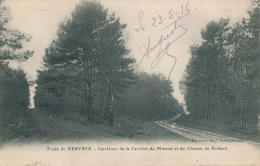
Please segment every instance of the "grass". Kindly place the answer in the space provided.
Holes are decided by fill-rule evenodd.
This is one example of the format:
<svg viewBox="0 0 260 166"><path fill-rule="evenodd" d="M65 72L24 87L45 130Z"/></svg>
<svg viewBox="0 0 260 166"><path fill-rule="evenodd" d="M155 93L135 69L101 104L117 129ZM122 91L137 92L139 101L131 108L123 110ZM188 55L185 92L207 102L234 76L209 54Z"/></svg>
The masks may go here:
<svg viewBox="0 0 260 166"><path fill-rule="evenodd" d="M28 132L28 134L24 135L9 136L4 139L0 140L0 142L4 143L8 142L15 143L47 142L60 141L67 141L90 140L101 141L112 140L148 141L171 140L175 140L180 141L184 139L184 138L160 127L152 121L144 121L135 119L128 116L115 116L114 123L113 127L108 126L107 121L97 118L95 120L89 121L86 117L75 114L67 114L66 116L50 115L46 114L42 111L37 110L31 110L32 114L31 116L33 125L31 124L26 126L26 130L34 132Z"/></svg>

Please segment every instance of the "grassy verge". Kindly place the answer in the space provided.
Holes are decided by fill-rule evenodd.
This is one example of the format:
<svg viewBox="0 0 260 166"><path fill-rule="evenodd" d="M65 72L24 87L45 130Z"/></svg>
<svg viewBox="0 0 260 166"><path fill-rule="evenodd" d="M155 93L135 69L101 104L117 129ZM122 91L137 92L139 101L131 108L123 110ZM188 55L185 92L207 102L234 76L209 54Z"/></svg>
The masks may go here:
<svg viewBox="0 0 260 166"><path fill-rule="evenodd" d="M109 127L106 120L95 118L91 121L88 121L86 117L74 114L69 114L65 116L51 115L46 114L42 111L36 110L31 110L32 112L33 125L29 125L25 130L34 131L27 134L26 136L18 135L14 137L7 137L3 142L25 143L38 142L68 141L86 140L105 141L113 139L114 140L122 140L145 141L168 140L175 140L180 141L185 139L160 127L152 121L143 121L139 120L126 116L116 116L114 120L114 127Z"/></svg>
<svg viewBox="0 0 260 166"><path fill-rule="evenodd" d="M180 136L169 131L164 129L156 124L155 123L154 121L144 121L132 118L128 116L119 116L115 118L114 126L111 129L110 127L106 125L98 126L97 127L102 129L111 134L118 136L122 138L126 138L137 141L152 141L169 140L186 141L186 139Z"/></svg>

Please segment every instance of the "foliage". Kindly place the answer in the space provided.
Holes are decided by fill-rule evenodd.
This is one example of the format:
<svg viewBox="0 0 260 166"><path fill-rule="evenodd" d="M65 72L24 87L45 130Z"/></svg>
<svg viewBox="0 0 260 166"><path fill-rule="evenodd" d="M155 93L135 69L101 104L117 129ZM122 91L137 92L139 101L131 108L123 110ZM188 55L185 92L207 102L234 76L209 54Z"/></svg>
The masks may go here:
<svg viewBox="0 0 260 166"><path fill-rule="evenodd" d="M241 128L256 128L257 116L260 112L259 107L260 86L259 77L259 8L257 6L248 12L250 17L231 26L229 24L229 20L223 19L217 21L211 21L201 32L202 37L204 40L202 44L192 46L190 50L192 56L186 70L185 80L181 82L183 91L187 103L187 107L194 119L203 120L214 120Z"/></svg>
<svg viewBox="0 0 260 166"><path fill-rule="evenodd" d="M13 137L26 134L25 130L30 122L26 116L26 110L28 109L29 101L29 87L28 83L26 79L26 75L23 71L19 70L14 70L10 69L7 65L10 61L16 61L20 62L25 60L32 56L33 52L26 50L26 51L22 49L23 41L29 41L30 37L22 33L17 30L9 29L7 24L12 20L11 14L9 8L2 5L2 0L0 2L0 134L1 132L0 139L8 137Z"/></svg>
<svg viewBox="0 0 260 166"><path fill-rule="evenodd" d="M11 15L10 10L9 8L2 5L2 1L0 1L0 63L7 63L12 60L18 61L22 61L26 60L30 57L32 56L33 52L29 51L30 50L22 51L21 52L23 42L24 40L29 41L31 37L27 35L22 33L17 30L10 29L7 27L8 21L9 23L12 19Z"/></svg>
<svg viewBox="0 0 260 166"><path fill-rule="evenodd" d="M81 112L90 118L95 114L102 114L105 116L109 109L112 109L114 95L123 92L126 87L130 86L134 79L133 69L132 64L136 61L128 56L129 51L125 46L125 41L123 37L123 31L126 26L121 24L118 18L115 17L115 14L109 15L107 10L104 10L102 5L97 2L90 2L82 1L72 13L71 19L66 20L60 24L58 32L58 37L46 51L46 55L44 59L46 70L39 73L38 85L35 99L37 107L43 107L40 103L45 102L46 96L52 96L61 101L69 102L69 98L73 101L77 101L76 105L80 105Z"/></svg>
<svg viewBox="0 0 260 166"><path fill-rule="evenodd" d="M13 133L15 132L11 129L18 127L22 122L22 117L24 116L25 112L28 108L29 102L29 86L27 82L25 73L23 71L19 70L13 70L8 67L5 65L0 64L0 122L1 120L0 126L1 130L8 135Z"/></svg>
<svg viewBox="0 0 260 166"><path fill-rule="evenodd" d="M172 98L173 89L171 85L172 84L170 80L166 79L163 75L159 74L158 75L154 74L153 75L149 75L145 73L138 74L139 79L138 79L136 84L126 89L126 93L122 94L120 102L116 105L119 112L130 116L136 118L146 120L154 120L169 119L177 113L179 113L183 111L179 105L176 99Z"/></svg>

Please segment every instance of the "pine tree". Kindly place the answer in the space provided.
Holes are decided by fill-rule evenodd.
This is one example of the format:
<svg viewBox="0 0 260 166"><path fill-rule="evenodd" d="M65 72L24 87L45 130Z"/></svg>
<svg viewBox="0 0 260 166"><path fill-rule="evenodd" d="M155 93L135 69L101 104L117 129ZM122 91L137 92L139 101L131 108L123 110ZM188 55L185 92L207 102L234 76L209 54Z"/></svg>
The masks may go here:
<svg viewBox="0 0 260 166"><path fill-rule="evenodd" d="M115 14L109 15L107 10L103 9L103 6L98 2L88 2L82 1L72 13L71 18L66 20L60 24L58 31L58 36L57 40L53 41L51 45L46 51L46 55L44 59L45 65L47 70L40 73L39 77L42 78L41 74L45 73L45 82L55 82L64 88L65 91L70 91L76 96L80 97L84 102L82 105L85 114L90 118L94 113L94 105L97 100L101 103L103 115L106 115L107 111L113 107L113 102L114 94L123 90L134 78L133 69L132 64L136 61L128 56L129 51L125 46L125 41L123 37L123 31L126 25L120 23L119 19L115 17ZM40 86L42 82L37 81Z"/></svg>
<svg viewBox="0 0 260 166"><path fill-rule="evenodd" d="M3 1L0 1L0 63L7 63L13 60L14 61L22 61L26 60L30 57L32 56L33 52L29 51L30 50L22 51L21 52L22 45L23 40L29 41L30 40L30 36L22 33L17 30L10 29L7 27L8 21L9 23L12 19L11 13L9 8L5 6L1 5Z"/></svg>

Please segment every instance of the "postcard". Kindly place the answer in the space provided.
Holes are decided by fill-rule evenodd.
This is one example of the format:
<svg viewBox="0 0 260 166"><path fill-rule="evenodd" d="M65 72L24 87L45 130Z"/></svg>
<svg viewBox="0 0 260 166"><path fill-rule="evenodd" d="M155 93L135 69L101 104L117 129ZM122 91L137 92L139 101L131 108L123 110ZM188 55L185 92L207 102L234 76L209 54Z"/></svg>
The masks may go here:
<svg viewBox="0 0 260 166"><path fill-rule="evenodd" d="M122 0L0 0L0 166L126 166L173 166L197 166L201 165L214 166L260 165L259 135L260 128L259 19L259 5L257 1L243 0Z"/></svg>

